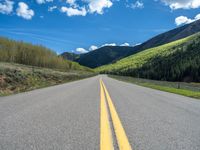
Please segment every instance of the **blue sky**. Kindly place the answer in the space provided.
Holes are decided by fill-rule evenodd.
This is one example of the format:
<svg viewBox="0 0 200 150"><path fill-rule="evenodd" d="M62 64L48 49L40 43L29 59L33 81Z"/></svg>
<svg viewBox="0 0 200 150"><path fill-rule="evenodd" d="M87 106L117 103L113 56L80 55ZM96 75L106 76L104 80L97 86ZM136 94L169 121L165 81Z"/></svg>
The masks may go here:
<svg viewBox="0 0 200 150"><path fill-rule="evenodd" d="M2 36L17 40L21 40L45 46L59 53L66 51L81 53L93 50L104 45L128 45L132 46L136 44L141 43L158 34L182 25L185 24L190 23L200 18L200 0L0 0L0 36Z"/></svg>

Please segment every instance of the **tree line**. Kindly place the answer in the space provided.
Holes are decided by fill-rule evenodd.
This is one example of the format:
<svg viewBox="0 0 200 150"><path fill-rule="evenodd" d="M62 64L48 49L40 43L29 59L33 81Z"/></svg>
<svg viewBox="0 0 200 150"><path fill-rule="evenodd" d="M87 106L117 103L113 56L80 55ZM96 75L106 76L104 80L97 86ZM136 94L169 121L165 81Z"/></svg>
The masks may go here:
<svg viewBox="0 0 200 150"><path fill-rule="evenodd" d="M42 46L34 45L28 43L20 42L1 37L0 38L0 61L5 62L10 62L28 65L34 66L43 67L61 70L63 71L67 71L71 69L85 69L85 68L76 63L64 59L60 56L56 56L58 55L54 52Z"/></svg>

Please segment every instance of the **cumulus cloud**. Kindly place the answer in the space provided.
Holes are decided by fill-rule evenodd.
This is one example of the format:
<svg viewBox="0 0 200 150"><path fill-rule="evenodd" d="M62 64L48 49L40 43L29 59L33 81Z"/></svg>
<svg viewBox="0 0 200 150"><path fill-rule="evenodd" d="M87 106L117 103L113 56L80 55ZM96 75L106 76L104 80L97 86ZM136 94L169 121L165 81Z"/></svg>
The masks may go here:
<svg viewBox="0 0 200 150"><path fill-rule="evenodd" d="M75 4L76 0L66 0L66 4L67 3L71 5L77 5Z"/></svg>
<svg viewBox="0 0 200 150"><path fill-rule="evenodd" d="M128 43L124 43L119 46L130 46L130 44Z"/></svg>
<svg viewBox="0 0 200 150"><path fill-rule="evenodd" d="M105 44L104 44L100 47L109 46L117 46L117 44L115 43L107 43Z"/></svg>
<svg viewBox="0 0 200 150"><path fill-rule="evenodd" d="M90 45L89 51L92 51L98 49L98 47L94 45L92 45L91 47Z"/></svg>
<svg viewBox="0 0 200 150"><path fill-rule="evenodd" d="M104 8L110 8L113 4L111 0L88 0L89 2L89 9L90 13L94 13L103 14Z"/></svg>
<svg viewBox="0 0 200 150"><path fill-rule="evenodd" d="M50 6L52 7L48 7L48 11L51 12L57 8L57 6Z"/></svg>
<svg viewBox="0 0 200 150"><path fill-rule="evenodd" d="M9 0L5 0L5 2L4 3L0 3L0 13L5 14L10 14L13 10L13 8L14 2Z"/></svg>
<svg viewBox="0 0 200 150"><path fill-rule="evenodd" d="M67 16L86 16L88 12L89 13L94 14L92 13L102 14L104 13L104 9L106 8L110 8L113 4L111 0L82 0L82 1L84 5L80 5L76 4L76 0L66 0L66 3L70 5L70 7L66 7L66 6L61 7L61 12L63 12L67 14Z"/></svg>
<svg viewBox="0 0 200 150"><path fill-rule="evenodd" d="M180 16L176 18L175 21L176 25L179 26L179 25L191 23L193 20L185 16Z"/></svg>
<svg viewBox="0 0 200 150"><path fill-rule="evenodd" d="M87 53L91 51L97 50L99 47L94 45L91 45L88 50L83 48L77 48L75 51L75 52L83 54L81 53ZM115 43L108 43L101 45L100 48L102 47L109 46L117 46L117 44ZM130 44L128 43L124 43L120 45L118 46L130 46ZM133 46L139 45L142 44L140 43Z"/></svg>
<svg viewBox="0 0 200 150"><path fill-rule="evenodd" d="M139 8L140 9L144 8L144 3L139 1L136 1L136 2L130 5L130 7L134 9Z"/></svg>
<svg viewBox="0 0 200 150"><path fill-rule="evenodd" d="M175 19L175 23L177 26L185 24L188 24L200 19L200 14L197 14L194 19L189 18L185 16L180 16Z"/></svg>
<svg viewBox="0 0 200 150"><path fill-rule="evenodd" d="M132 46L137 46L143 44L141 43L137 43L134 45Z"/></svg>
<svg viewBox="0 0 200 150"><path fill-rule="evenodd" d="M192 9L199 8L200 6L200 0L160 0L167 5L172 9L174 10L177 9Z"/></svg>
<svg viewBox="0 0 200 150"><path fill-rule="evenodd" d="M53 2L53 0L37 0L35 1L39 4L43 4L47 2Z"/></svg>
<svg viewBox="0 0 200 150"><path fill-rule="evenodd" d="M35 1L39 4L45 3L45 0L37 0Z"/></svg>
<svg viewBox="0 0 200 150"><path fill-rule="evenodd" d="M67 16L85 16L88 14L94 14L94 13L103 15L102 14L104 13L105 9L107 9L113 6L114 3L119 1L121 0L59 0L58 2L53 0L32 0L38 4L45 4L49 2L55 2L53 6L47 6L49 12L53 12L53 10L57 8L62 12L67 14ZM11 13L13 10L13 8L14 0L0 0L0 13L7 14ZM134 5L133 7L139 7L137 8L143 7L143 3L142 3L138 0ZM34 11L32 10L27 14L29 14L28 17L27 16L23 18L32 18L33 17L30 17L34 15ZM22 15L19 11L17 15L22 17ZM21 2L24 3L27 5L25 2Z"/></svg>
<svg viewBox="0 0 200 150"><path fill-rule="evenodd" d="M18 16L28 20L32 19L33 15L34 17L34 12L31 8L30 10L29 7L26 3L22 2L19 2L18 5L18 7L16 11L17 11L17 14Z"/></svg>
<svg viewBox="0 0 200 150"><path fill-rule="evenodd" d="M88 51L83 48L78 48L77 47L76 52L81 53L87 53Z"/></svg>
<svg viewBox="0 0 200 150"><path fill-rule="evenodd" d="M67 16L86 16L87 12L85 8L86 7L78 8L80 9L71 7L63 7L65 6L61 7L61 10L60 11L67 14Z"/></svg>

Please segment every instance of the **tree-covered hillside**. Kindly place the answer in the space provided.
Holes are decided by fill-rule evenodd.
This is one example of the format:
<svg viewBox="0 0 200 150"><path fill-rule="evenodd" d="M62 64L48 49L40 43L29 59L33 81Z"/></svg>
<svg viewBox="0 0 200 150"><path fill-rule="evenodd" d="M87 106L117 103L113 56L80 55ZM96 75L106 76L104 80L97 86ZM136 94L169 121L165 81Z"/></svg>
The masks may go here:
<svg viewBox="0 0 200 150"><path fill-rule="evenodd" d="M106 47L102 47L97 50L92 51L88 53L80 55L81 56L77 59L76 60L79 64L92 68L97 68L95 67L101 66L106 64L111 63L119 59L123 58L129 54L133 47L121 46L114 46L116 47L110 46L104 46Z"/></svg>
<svg viewBox="0 0 200 150"><path fill-rule="evenodd" d="M144 78L159 80L178 81L191 81L200 82L200 33L198 33L193 35L186 38L157 47L146 50L130 56L119 61L113 64L100 67L96 69L98 71L102 73L106 73L113 74L130 76Z"/></svg>
<svg viewBox="0 0 200 150"><path fill-rule="evenodd" d="M146 49L152 48L158 46L184 38L194 34L198 32L200 32L200 19L196 21L191 23L174 29L161 34L154 37L139 45L133 47L125 46L119 47L121 46L108 46L110 47L105 46L85 54L81 54L78 58L73 60L84 66L86 66L92 68L100 67L101 66L115 62L118 60L137 53L142 51ZM65 57L66 59L69 57Z"/></svg>
<svg viewBox="0 0 200 150"><path fill-rule="evenodd" d="M72 61L76 61L81 55L82 54L78 54L67 52L65 52L60 55L60 57L61 55L64 59Z"/></svg>
<svg viewBox="0 0 200 150"><path fill-rule="evenodd" d="M0 37L0 61L3 62L10 62L28 65L42 67L50 68L55 69L62 71L77 70L90 70L86 68L81 66L78 64L77 63L66 60L65 60L52 51L46 48L41 46L37 46L30 44L22 42L20 42L12 40L6 38Z"/></svg>

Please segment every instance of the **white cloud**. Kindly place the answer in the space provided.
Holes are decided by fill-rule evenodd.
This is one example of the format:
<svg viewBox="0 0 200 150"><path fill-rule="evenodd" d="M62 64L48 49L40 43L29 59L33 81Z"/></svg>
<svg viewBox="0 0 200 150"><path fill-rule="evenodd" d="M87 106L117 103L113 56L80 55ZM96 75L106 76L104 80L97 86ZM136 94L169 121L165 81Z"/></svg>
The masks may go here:
<svg viewBox="0 0 200 150"><path fill-rule="evenodd" d="M199 20L200 18L200 14L198 14L195 16L195 20Z"/></svg>
<svg viewBox="0 0 200 150"><path fill-rule="evenodd" d="M76 52L81 53L87 53L91 51L97 50L98 48L98 46L92 45L89 47L89 50L87 50L83 48L78 48L74 51ZM117 44L115 43L108 43L101 45L100 48L102 47L109 46L117 46ZM130 46L130 44L128 43L124 43L120 45L118 46ZM139 43L133 46L139 45L142 43Z"/></svg>
<svg viewBox="0 0 200 150"><path fill-rule="evenodd" d="M199 8L200 6L200 0L160 0L163 2L167 5L172 9L174 10L177 9L192 9Z"/></svg>
<svg viewBox="0 0 200 150"><path fill-rule="evenodd" d="M178 26L184 24L188 24L200 19L200 14L197 14L194 19L191 19L185 16L180 16L175 19L175 24Z"/></svg>
<svg viewBox="0 0 200 150"><path fill-rule="evenodd" d="M137 43L134 45L132 46L137 46L143 44L141 43Z"/></svg>
<svg viewBox="0 0 200 150"><path fill-rule="evenodd" d="M67 16L85 16L90 13L91 14L103 14L105 10L106 9L110 8L115 4L113 3L121 1L119 0L58 0L58 2L53 0L31 0L30 3L34 1L35 2L38 4L45 4L50 2L54 2L58 4L57 6L53 5L49 6L47 4L48 10L50 13L56 9L58 9L62 12L67 14ZM14 0L0 0L0 13L6 14L10 14L13 10L14 2ZM32 18L33 15L34 17L34 11L30 9L30 11L29 11L24 12L30 15L26 16L24 13L19 12L19 8L17 14L17 15L22 17L26 19ZM126 6L136 8L143 8L144 6L142 2L142 0L133 0L136 2ZM23 3L28 6L26 3L21 1L21 3ZM131 3L126 0L125 4L126 3ZM162 0L164 1L166 0ZM60 5L61 3L61 7ZM59 9L58 7L59 5Z"/></svg>
<svg viewBox="0 0 200 150"><path fill-rule="evenodd" d="M76 0L66 0L66 4L67 2L70 6L71 7L67 7L65 6L61 7L61 12L63 12L67 14L67 16L86 16L88 12L89 13L94 14L92 13L102 14L104 13L104 9L107 8L109 8L114 4L110 1L112 0L83 0L81 1L85 4L81 6L76 4Z"/></svg>
<svg viewBox="0 0 200 150"><path fill-rule="evenodd" d="M66 7L62 6L64 7L61 7L61 12L66 13L68 17L69 16L86 16L87 12L85 8L84 7L77 9L79 8L75 8L69 7L70 8Z"/></svg>
<svg viewBox="0 0 200 150"><path fill-rule="evenodd" d="M83 48L78 48L77 47L76 52L81 53L87 53L88 51Z"/></svg>
<svg viewBox="0 0 200 150"><path fill-rule="evenodd" d="M134 9L139 8L141 9L145 7L144 6L143 2L137 1L135 3L131 4L131 6L130 7Z"/></svg>
<svg viewBox="0 0 200 150"><path fill-rule="evenodd" d="M5 2L4 3L0 3L0 13L6 14L10 14L13 10L13 8L14 2L9 0L5 0Z"/></svg>
<svg viewBox="0 0 200 150"><path fill-rule="evenodd" d="M104 8L109 8L114 4L110 1L112 0L88 0L89 2L89 12L91 13L95 13L95 12L99 14L103 14Z"/></svg>
<svg viewBox="0 0 200 150"><path fill-rule="evenodd" d="M35 1L39 4L41 4L45 3L45 0L37 0Z"/></svg>
<svg viewBox="0 0 200 150"><path fill-rule="evenodd" d="M89 51L92 51L98 49L98 47L94 45L92 45L91 47L90 45Z"/></svg>
<svg viewBox="0 0 200 150"><path fill-rule="evenodd" d="M48 7L48 11L51 12L57 8L57 6L50 6L52 7Z"/></svg>
<svg viewBox="0 0 200 150"><path fill-rule="evenodd" d="M39 4L43 4L47 2L53 2L53 0L37 0L35 1Z"/></svg>
<svg viewBox="0 0 200 150"><path fill-rule="evenodd" d="M130 44L128 43L124 43L119 46L130 46Z"/></svg>
<svg viewBox="0 0 200 150"><path fill-rule="evenodd" d="M192 22L192 19L187 18L189 17L184 16L180 16L176 18L175 21L176 25L178 26L183 24L187 24Z"/></svg>
<svg viewBox="0 0 200 150"><path fill-rule="evenodd" d="M104 44L100 47L109 46L116 46L118 44L114 43L105 43L107 44Z"/></svg>
<svg viewBox="0 0 200 150"><path fill-rule="evenodd" d="M77 5L75 4L76 0L66 0L66 4L67 3L71 5Z"/></svg>
<svg viewBox="0 0 200 150"><path fill-rule="evenodd" d="M28 20L32 19L33 15L34 17L34 12L31 8L30 10L29 7L26 3L22 2L19 2L18 5L18 7L16 11L17 11L17 15L23 18Z"/></svg>

